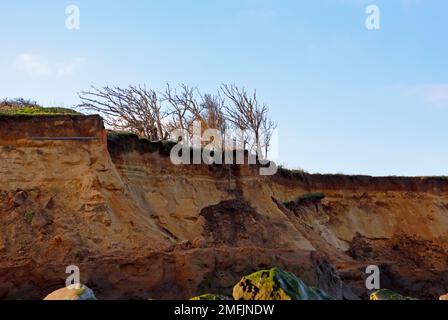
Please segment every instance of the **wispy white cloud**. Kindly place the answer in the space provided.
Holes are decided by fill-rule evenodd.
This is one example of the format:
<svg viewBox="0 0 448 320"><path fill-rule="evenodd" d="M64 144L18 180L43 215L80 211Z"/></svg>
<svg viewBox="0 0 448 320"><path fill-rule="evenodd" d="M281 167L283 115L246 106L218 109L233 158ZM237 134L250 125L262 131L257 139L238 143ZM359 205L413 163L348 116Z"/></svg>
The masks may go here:
<svg viewBox="0 0 448 320"><path fill-rule="evenodd" d="M42 76L50 74L50 68L49 63L34 55L29 53L22 53L17 56L14 61L14 66L21 71L23 71L33 76Z"/></svg>
<svg viewBox="0 0 448 320"><path fill-rule="evenodd" d="M63 63L49 62L48 60L44 59L37 55L30 53L21 53L15 57L13 64L15 68L22 72L25 72L29 75L35 77L49 76L62 77L70 75L75 73L79 67L85 63L86 59L82 57L77 57L68 61L62 62Z"/></svg>
<svg viewBox="0 0 448 320"><path fill-rule="evenodd" d="M56 70L56 75L60 77L63 76L70 75L74 73L75 73L78 68L79 67L86 62L86 58L78 57L67 63L62 65L59 65Z"/></svg>
<svg viewBox="0 0 448 320"><path fill-rule="evenodd" d="M442 107L448 107L448 84L423 84L425 85L409 86L403 87L402 90L405 95L415 97L419 99L424 103L431 106Z"/></svg>

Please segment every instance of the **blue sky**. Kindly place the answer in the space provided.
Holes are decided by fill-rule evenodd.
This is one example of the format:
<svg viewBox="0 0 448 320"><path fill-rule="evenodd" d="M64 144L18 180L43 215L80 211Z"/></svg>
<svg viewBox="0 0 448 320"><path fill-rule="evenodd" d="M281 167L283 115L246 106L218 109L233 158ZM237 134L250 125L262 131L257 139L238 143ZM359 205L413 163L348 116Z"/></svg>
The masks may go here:
<svg viewBox="0 0 448 320"><path fill-rule="evenodd" d="M448 4L447 0L301 0L205 0L53 1L18 1L0 2L0 38L2 42L0 53L0 98L26 97L50 106L73 106L79 102L76 93L91 86L142 84L162 89L165 83L187 83L199 87L203 92L212 91L224 82L232 82L250 89L256 88L261 99L270 105L272 118L278 122L280 138L279 162L293 168L302 168L310 172L385 175L448 175L448 151L448 59L447 22ZM381 11L381 30L366 30L366 7L369 3L377 5ZM76 31L65 28L66 7L72 4L80 7L81 29Z"/></svg>

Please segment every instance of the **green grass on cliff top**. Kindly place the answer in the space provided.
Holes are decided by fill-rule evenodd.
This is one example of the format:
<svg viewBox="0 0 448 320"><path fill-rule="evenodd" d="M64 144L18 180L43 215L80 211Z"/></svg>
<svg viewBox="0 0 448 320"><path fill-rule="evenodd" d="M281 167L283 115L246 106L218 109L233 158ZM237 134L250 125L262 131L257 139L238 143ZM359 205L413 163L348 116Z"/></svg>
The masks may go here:
<svg viewBox="0 0 448 320"><path fill-rule="evenodd" d="M51 108L47 108L39 106L29 106L31 107L11 108L0 108L0 116L11 116L30 115L34 116L49 115L80 115L82 114L72 109L64 108L53 107Z"/></svg>
<svg viewBox="0 0 448 320"><path fill-rule="evenodd" d="M36 102L29 99L19 98L13 99L6 99L0 100L0 116L18 116L25 115L29 116L54 115L80 115L82 114L72 109L56 107L47 108L40 105Z"/></svg>

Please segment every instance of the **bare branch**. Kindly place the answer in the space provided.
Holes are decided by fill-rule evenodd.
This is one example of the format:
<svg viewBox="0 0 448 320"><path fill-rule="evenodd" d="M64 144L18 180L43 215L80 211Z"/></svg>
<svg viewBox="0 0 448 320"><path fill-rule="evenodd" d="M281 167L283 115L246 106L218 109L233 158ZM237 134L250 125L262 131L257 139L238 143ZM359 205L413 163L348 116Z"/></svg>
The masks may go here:
<svg viewBox="0 0 448 320"><path fill-rule="evenodd" d="M162 108L161 101L155 91L141 86L130 86L124 89L118 87L110 88L111 87L97 88L92 86L90 91L85 91L78 93L82 103L79 107L85 110L98 113L103 116L105 123L112 128L122 130L127 130L152 140L160 140L165 137L166 129L164 125L164 120L167 115Z"/></svg>

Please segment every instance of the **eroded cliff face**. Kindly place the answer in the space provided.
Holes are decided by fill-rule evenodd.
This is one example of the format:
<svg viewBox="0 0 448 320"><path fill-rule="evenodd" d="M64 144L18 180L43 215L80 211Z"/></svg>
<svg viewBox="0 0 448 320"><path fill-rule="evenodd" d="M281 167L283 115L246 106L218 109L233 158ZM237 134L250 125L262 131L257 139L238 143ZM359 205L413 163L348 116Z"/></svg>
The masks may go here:
<svg viewBox="0 0 448 320"><path fill-rule="evenodd" d="M256 167L242 166L172 165L165 144L145 141L132 136L116 136L108 140L100 117L93 116L54 116L50 117L0 117L0 298L9 299L22 298L40 299L65 283L67 265L76 265L80 267L82 281L92 288L99 298L134 298L181 299L209 292L229 294L233 285L244 275L259 269L278 266L294 272L312 285L317 285L340 299L366 298L368 293L364 285L365 269L370 263L381 266L383 286L415 297L434 298L448 291L448 180L440 178L384 178L312 175L260 177ZM324 198L293 202L298 198L314 192L323 192Z"/></svg>

